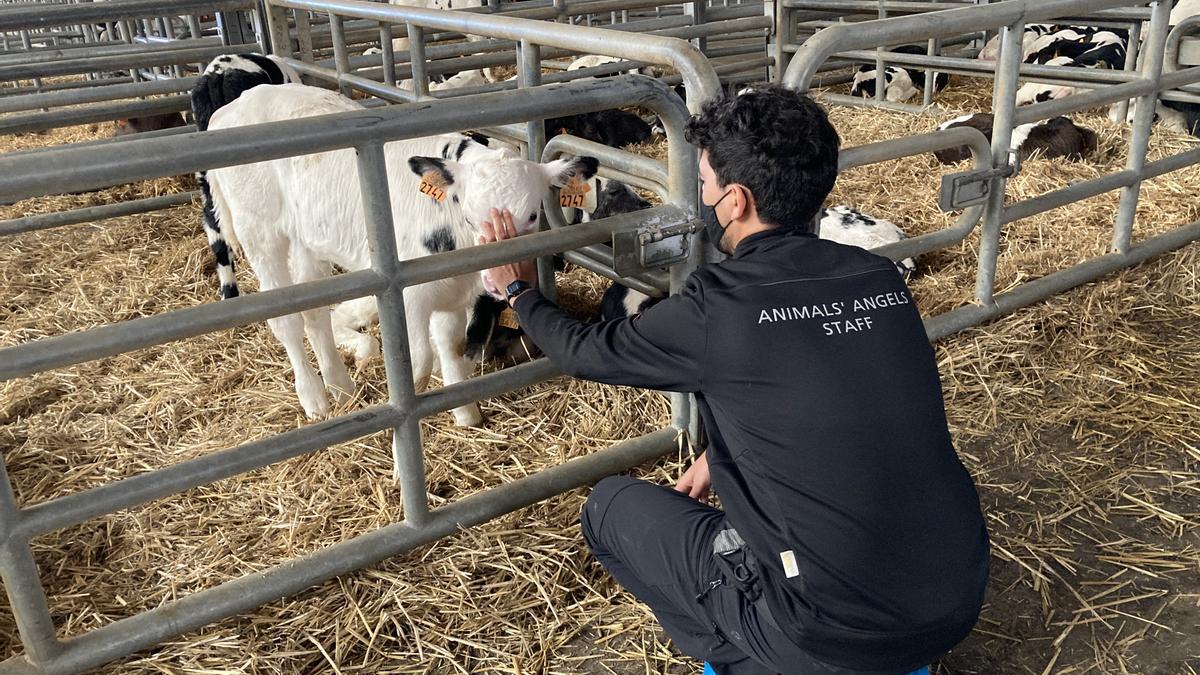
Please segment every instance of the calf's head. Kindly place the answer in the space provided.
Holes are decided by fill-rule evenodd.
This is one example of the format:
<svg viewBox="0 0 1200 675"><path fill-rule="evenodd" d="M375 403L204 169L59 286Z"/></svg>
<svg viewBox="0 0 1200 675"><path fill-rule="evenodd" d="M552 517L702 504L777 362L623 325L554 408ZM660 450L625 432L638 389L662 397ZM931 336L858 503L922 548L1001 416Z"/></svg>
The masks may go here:
<svg viewBox="0 0 1200 675"><path fill-rule="evenodd" d="M536 231L542 199L550 187L563 187L573 180L586 180L595 175L598 163L594 157L567 157L544 164L499 154L495 157L467 163L432 157L411 157L408 161L411 170L422 178L422 192L431 198L461 211L462 217L475 235L482 234L481 223L489 219L491 209L509 209L519 235Z"/></svg>

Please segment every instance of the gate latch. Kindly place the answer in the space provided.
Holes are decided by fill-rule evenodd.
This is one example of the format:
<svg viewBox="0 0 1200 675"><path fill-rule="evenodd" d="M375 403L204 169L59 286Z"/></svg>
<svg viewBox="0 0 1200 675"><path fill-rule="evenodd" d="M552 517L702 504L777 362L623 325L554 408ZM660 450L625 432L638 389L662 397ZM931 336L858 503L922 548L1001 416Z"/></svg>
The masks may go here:
<svg viewBox="0 0 1200 675"><path fill-rule="evenodd" d="M1016 174L1019 168L1014 162L998 168L952 173L943 176L939 196L939 208L944 212L954 211L986 202L990 192L990 180L997 178L1007 178Z"/></svg>
<svg viewBox="0 0 1200 675"><path fill-rule="evenodd" d="M694 220L669 226L648 225L632 230L613 232L613 269L619 276L633 276L649 270L670 266L686 260L689 254L692 235L702 227L698 221Z"/></svg>

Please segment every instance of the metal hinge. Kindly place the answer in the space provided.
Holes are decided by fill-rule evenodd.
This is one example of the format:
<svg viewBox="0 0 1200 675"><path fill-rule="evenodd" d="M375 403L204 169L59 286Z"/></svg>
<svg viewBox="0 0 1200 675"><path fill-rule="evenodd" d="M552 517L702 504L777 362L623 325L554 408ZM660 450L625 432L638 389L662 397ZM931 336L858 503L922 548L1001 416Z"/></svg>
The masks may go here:
<svg viewBox="0 0 1200 675"><path fill-rule="evenodd" d="M649 270L670 266L687 260L690 251L691 236L702 227L698 221L693 220L684 223L662 227L651 225L632 230L613 233L613 270L621 276L633 276Z"/></svg>
<svg viewBox="0 0 1200 675"><path fill-rule="evenodd" d="M1011 163L998 168L954 173L943 176L939 195L939 209L945 212L951 212L986 202L990 192L991 181L996 178L1008 178L1013 176L1020 170L1015 155Z"/></svg>

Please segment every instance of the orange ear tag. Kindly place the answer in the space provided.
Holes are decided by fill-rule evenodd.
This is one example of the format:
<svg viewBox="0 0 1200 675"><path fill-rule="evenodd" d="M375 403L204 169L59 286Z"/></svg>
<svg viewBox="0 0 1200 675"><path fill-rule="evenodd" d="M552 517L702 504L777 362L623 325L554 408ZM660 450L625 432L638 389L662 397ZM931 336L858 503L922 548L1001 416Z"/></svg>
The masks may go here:
<svg viewBox="0 0 1200 675"><path fill-rule="evenodd" d="M503 327L511 329L520 329L520 326L518 318L515 312L512 308L505 308L500 314L498 318L498 324Z"/></svg>
<svg viewBox="0 0 1200 675"><path fill-rule="evenodd" d="M440 174L436 171L429 171L421 176L419 191L441 203L446 199L445 183Z"/></svg>
<svg viewBox="0 0 1200 675"><path fill-rule="evenodd" d="M578 208L590 213L596 211L597 201L597 191L596 186L597 180L595 176L587 180L581 180L578 175L574 175L567 184L560 189L560 206L564 208Z"/></svg>

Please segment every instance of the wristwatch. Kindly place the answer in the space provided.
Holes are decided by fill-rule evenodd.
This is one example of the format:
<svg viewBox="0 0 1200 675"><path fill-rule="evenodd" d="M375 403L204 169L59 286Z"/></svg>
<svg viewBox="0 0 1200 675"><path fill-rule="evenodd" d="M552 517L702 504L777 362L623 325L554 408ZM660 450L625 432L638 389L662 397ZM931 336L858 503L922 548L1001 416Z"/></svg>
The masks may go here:
<svg viewBox="0 0 1200 675"><path fill-rule="evenodd" d="M521 279L516 279L505 288L506 300L511 303L512 299L524 292L531 289L532 287L530 283Z"/></svg>

